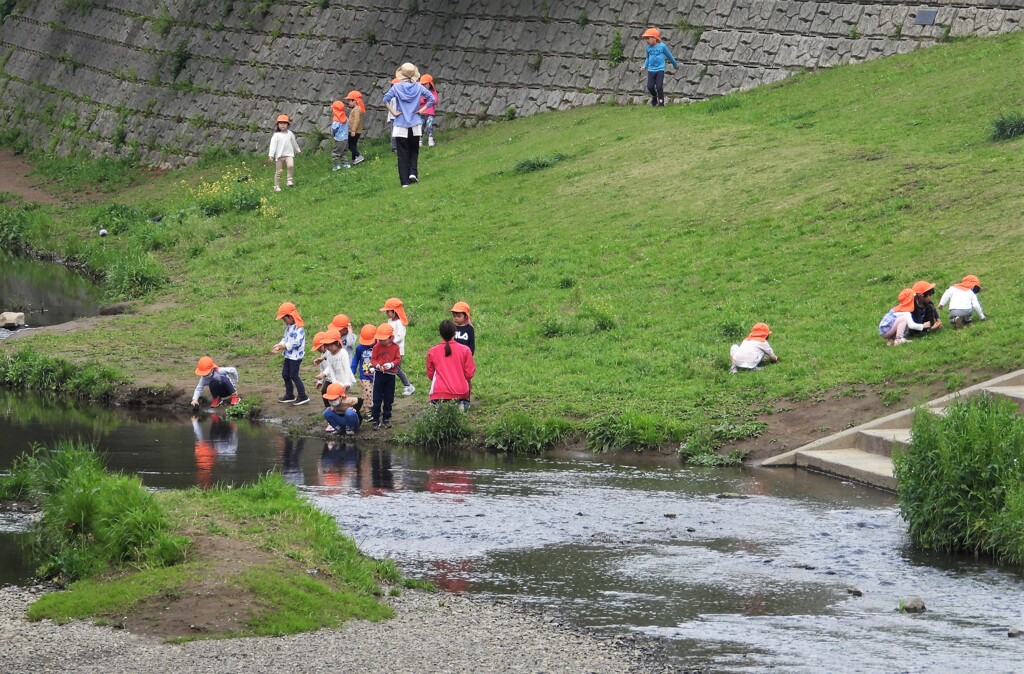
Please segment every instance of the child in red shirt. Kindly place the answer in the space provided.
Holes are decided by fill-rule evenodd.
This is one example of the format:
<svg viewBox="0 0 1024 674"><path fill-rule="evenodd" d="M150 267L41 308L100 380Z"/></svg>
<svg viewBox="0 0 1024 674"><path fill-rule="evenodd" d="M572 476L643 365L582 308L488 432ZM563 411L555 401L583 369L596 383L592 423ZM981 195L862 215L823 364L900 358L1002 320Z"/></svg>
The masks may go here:
<svg viewBox="0 0 1024 674"><path fill-rule="evenodd" d="M395 376L402 359L398 345L394 343L394 330L390 324L384 323L377 328L375 335L376 343L373 348L371 356L371 368L374 372L373 397L371 411L372 430L379 430L383 427L392 428L391 418L395 392Z"/></svg>

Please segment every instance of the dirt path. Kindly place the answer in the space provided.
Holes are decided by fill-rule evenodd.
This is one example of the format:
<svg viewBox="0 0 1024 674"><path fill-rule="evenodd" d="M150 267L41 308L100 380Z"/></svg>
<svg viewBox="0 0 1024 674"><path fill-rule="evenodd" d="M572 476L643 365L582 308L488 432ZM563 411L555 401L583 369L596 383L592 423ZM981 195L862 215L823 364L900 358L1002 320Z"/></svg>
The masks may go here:
<svg viewBox="0 0 1024 674"><path fill-rule="evenodd" d="M36 187L30 177L32 168L22 155L16 155L13 151L5 149L0 151L0 192L4 192L17 195L28 201L51 204L59 204L60 200L48 193Z"/></svg>

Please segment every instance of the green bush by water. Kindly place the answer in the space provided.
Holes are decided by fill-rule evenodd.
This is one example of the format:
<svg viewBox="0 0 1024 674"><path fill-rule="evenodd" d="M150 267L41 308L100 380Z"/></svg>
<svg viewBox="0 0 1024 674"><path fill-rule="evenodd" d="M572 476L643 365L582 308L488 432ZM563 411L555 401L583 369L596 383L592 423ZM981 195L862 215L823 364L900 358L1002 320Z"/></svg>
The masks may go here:
<svg viewBox="0 0 1024 674"><path fill-rule="evenodd" d="M534 454L543 452L569 436L576 429L569 421L557 418L551 418L539 420L532 415L522 412L514 412L503 416L488 427L484 443L486 447L513 454L528 453Z"/></svg>
<svg viewBox="0 0 1024 674"><path fill-rule="evenodd" d="M29 391L65 394L83 400L104 402L112 399L122 380L111 368L96 363L74 364L59 358L38 353L30 349L23 349L19 351L0 353L0 383L9 390Z"/></svg>
<svg viewBox="0 0 1024 674"><path fill-rule="evenodd" d="M911 444L908 450L894 454L894 467L899 486L901 515L908 522L910 535L915 544L925 549L986 555L1016 565L1024 565L1024 421L1012 401L980 396L966 402L949 405L943 418L919 409L915 414Z"/></svg>
<svg viewBox="0 0 1024 674"><path fill-rule="evenodd" d="M471 432L466 416L459 405L449 402L444 402L440 404L428 406L415 420L407 433L402 434L399 438L401 442L428 448L437 448L448 447L456 445L470 436Z"/></svg>
<svg viewBox="0 0 1024 674"><path fill-rule="evenodd" d="M93 447L63 440L51 450L36 446L32 452L16 459L9 476L0 477L0 496L7 498L23 498L39 503L44 517L36 525L44 561L38 572L41 576L66 583L127 563L143 563L154 566L172 565L181 561L189 543L185 537L173 535L164 511L137 478L107 474Z"/></svg>
<svg viewBox="0 0 1024 674"><path fill-rule="evenodd" d="M597 453L630 450L638 452L656 450L669 441L680 441L685 435L685 429L682 424L652 415L634 412L624 412L620 414L599 417L587 422L584 427L587 445L590 450Z"/></svg>

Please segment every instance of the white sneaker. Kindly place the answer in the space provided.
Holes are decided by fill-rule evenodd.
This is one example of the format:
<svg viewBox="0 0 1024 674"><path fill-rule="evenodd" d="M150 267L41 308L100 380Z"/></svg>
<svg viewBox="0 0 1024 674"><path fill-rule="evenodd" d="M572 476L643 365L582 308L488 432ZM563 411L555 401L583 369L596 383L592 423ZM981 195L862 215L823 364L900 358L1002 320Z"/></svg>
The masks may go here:
<svg viewBox="0 0 1024 674"><path fill-rule="evenodd" d="M410 384L403 389L402 396L410 396L416 391L415 386Z"/></svg>
<svg viewBox="0 0 1024 674"><path fill-rule="evenodd" d="M893 341L892 345L895 346L899 346L905 344L906 344L910 341L904 338L897 338Z"/></svg>
<svg viewBox="0 0 1024 674"><path fill-rule="evenodd" d="M280 186L274 186L274 192L281 192L281 190Z"/></svg>
<svg viewBox="0 0 1024 674"><path fill-rule="evenodd" d="M363 162L364 160L364 156L360 155L355 158L351 162L353 166Z"/></svg>
<svg viewBox="0 0 1024 674"><path fill-rule="evenodd" d="M414 174L410 174L409 176L409 180L414 183L418 183L418 179L416 175Z"/></svg>
<svg viewBox="0 0 1024 674"><path fill-rule="evenodd" d="M429 137L428 140L428 146L430 147L434 147L435 145L435 141L433 137Z"/></svg>
<svg viewBox="0 0 1024 674"><path fill-rule="evenodd" d="M292 187L294 186L294 182L292 180L288 180L286 184L287 184L288 187Z"/></svg>
<svg viewBox="0 0 1024 674"><path fill-rule="evenodd" d="M419 142L419 147L421 147L423 146L423 142L422 137L420 137Z"/></svg>

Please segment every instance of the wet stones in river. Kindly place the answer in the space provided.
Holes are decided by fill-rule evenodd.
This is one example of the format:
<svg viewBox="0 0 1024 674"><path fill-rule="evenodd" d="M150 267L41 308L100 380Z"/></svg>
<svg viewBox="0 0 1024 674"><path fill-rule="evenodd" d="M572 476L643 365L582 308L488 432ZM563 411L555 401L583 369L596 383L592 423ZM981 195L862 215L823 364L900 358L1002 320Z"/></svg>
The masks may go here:
<svg viewBox="0 0 1024 674"><path fill-rule="evenodd" d="M722 499L745 499L749 498L749 496L733 492L724 492L717 495L717 498Z"/></svg>
<svg viewBox="0 0 1024 674"><path fill-rule="evenodd" d="M922 613L926 611L926 607L922 598L918 596L912 596L901 600L898 611L906 613Z"/></svg>
<svg viewBox="0 0 1024 674"><path fill-rule="evenodd" d="M1017 628L1009 628L1007 634L1008 638L1018 638L1024 633L1021 629Z"/></svg>

